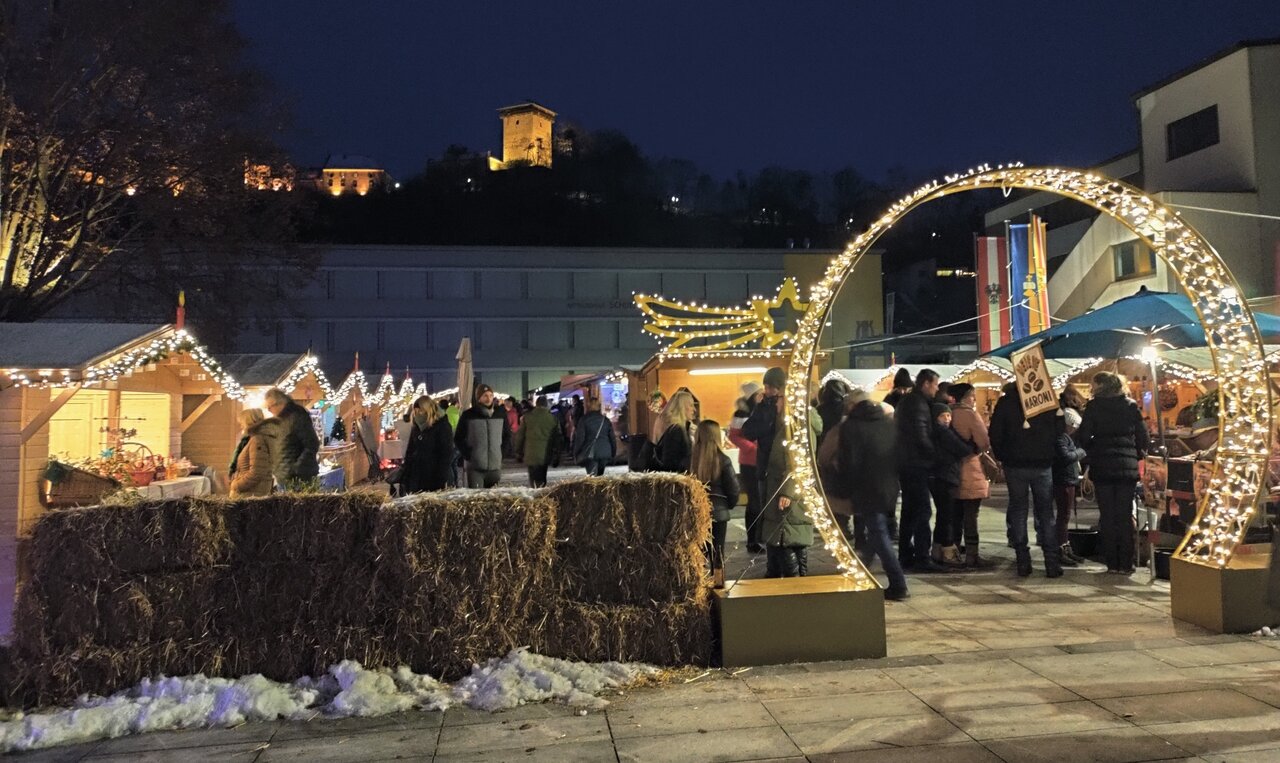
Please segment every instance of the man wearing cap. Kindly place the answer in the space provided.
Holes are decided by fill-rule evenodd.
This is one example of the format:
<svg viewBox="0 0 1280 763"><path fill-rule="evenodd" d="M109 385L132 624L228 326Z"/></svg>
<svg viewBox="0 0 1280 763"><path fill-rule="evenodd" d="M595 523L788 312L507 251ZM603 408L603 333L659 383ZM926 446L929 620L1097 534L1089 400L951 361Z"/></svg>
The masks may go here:
<svg viewBox="0 0 1280 763"><path fill-rule="evenodd" d="M473 406L461 414L455 433L455 444L465 463L467 486L473 488L487 488L496 485L501 479L504 453L511 438L511 433L507 419L500 406L495 406L495 394L488 384L481 384L476 387Z"/></svg>

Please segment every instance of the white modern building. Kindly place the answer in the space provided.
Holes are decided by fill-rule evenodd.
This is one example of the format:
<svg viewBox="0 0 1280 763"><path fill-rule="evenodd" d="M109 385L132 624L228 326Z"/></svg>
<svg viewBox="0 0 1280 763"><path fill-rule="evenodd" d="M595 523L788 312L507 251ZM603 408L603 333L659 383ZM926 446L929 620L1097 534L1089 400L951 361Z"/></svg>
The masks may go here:
<svg viewBox="0 0 1280 763"><path fill-rule="evenodd" d="M1280 217L1280 39L1243 42L1134 95L1142 142L1138 149L1094 168L1101 174L1137 185L1176 211L1218 250L1252 303L1272 311L1280 286L1280 220L1265 217ZM1018 198L986 214L987 231L997 235L1006 220L1024 221L1028 210L1042 215L1048 223L1050 312L1058 319L1071 318L1136 292L1142 285L1157 291L1178 291L1177 281L1164 262L1116 220L1051 194L1039 193Z"/></svg>

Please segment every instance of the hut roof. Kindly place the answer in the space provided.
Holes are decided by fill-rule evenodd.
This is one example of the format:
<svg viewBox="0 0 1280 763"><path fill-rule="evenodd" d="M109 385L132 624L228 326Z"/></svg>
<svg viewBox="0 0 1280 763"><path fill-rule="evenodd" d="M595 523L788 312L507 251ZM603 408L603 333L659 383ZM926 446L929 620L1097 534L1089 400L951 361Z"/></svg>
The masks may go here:
<svg viewBox="0 0 1280 763"><path fill-rule="evenodd" d="M36 322L38 323L0 323L0 367L11 369L77 369L90 365L95 361L142 343L164 333L170 326L161 324Z"/></svg>
<svg viewBox="0 0 1280 763"><path fill-rule="evenodd" d="M308 357L304 354L280 353L251 353L249 354L227 354L219 357L222 366L244 386L273 386L284 380L291 371Z"/></svg>

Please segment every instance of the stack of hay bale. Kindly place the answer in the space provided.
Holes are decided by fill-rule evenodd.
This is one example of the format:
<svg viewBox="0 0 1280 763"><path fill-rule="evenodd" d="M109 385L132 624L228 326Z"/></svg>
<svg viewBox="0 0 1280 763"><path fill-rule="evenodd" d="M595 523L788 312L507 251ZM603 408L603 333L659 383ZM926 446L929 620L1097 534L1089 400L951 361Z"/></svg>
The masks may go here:
<svg viewBox="0 0 1280 763"><path fill-rule="evenodd" d="M547 496L556 505L557 539L553 576L558 590L558 600L549 613L545 650L549 654L580 660L640 660L669 665L708 663L712 648L710 609L703 547L710 533L711 511L706 489L692 478L674 475L646 475L604 479L584 479L560 484L547 490Z"/></svg>
<svg viewBox="0 0 1280 763"><path fill-rule="evenodd" d="M443 497L426 494L388 504L379 515L375 544L378 556L378 607L388 649L415 670L450 679L467 672L473 664L535 642L537 627L551 592L548 588L555 531L555 508L544 496L512 497L483 490Z"/></svg>
<svg viewBox="0 0 1280 763"><path fill-rule="evenodd" d="M711 627L702 546L709 533L710 511L704 487L689 477L588 478L541 492L471 491L416 496L391 502L369 493L285 494L241 500L187 499L54 511L41 518L32 540L31 573L21 591L9 664L0 666L0 699L23 704L66 700L81 693L110 693L154 674L236 676L259 672L278 681L318 674L342 658L388 668L403 664L448 680L465 673L473 664L523 645L552 656L593 661L632 660L670 665L707 663L711 653Z"/></svg>

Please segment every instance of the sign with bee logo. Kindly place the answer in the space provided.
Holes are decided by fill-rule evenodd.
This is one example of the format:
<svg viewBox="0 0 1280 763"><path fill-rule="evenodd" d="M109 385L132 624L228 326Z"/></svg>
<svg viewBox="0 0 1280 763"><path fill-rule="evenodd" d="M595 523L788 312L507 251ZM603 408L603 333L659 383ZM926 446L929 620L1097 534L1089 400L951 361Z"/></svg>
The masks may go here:
<svg viewBox="0 0 1280 763"><path fill-rule="evenodd" d="M1011 359L1025 418L1029 420L1040 413L1056 410L1059 406L1058 397L1053 388L1045 360L1041 343L1038 342L1012 354Z"/></svg>

